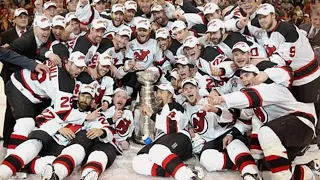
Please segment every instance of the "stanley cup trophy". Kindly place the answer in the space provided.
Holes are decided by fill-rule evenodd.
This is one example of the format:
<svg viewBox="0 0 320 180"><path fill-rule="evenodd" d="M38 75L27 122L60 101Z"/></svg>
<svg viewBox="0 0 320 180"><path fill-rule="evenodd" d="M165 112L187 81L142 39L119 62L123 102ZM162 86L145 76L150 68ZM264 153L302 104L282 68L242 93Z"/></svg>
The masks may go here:
<svg viewBox="0 0 320 180"><path fill-rule="evenodd" d="M134 114L135 128L134 141L140 144L145 144L143 137L148 137L152 139L150 140L154 140L155 133L154 122L147 116L142 114L141 107L146 106L151 107L154 112L155 112L155 101L154 88L153 83L157 81L156 73L152 71L141 71L137 73L138 77L138 81L142 84L141 90L139 96L139 103L135 110Z"/></svg>

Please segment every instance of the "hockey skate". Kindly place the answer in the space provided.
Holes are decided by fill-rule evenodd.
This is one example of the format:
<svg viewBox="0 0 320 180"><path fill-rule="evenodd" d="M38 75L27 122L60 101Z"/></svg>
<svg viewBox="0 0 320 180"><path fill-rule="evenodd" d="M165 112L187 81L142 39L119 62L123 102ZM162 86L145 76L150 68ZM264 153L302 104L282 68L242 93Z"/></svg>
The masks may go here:
<svg viewBox="0 0 320 180"><path fill-rule="evenodd" d="M42 180L59 180L59 177L56 175L53 165L49 164L47 164L44 168L41 174L41 176Z"/></svg>
<svg viewBox="0 0 320 180"><path fill-rule="evenodd" d="M311 169L315 176L320 177L320 160L318 159L314 159L316 160L312 160L309 164L308 162L308 167Z"/></svg>
<svg viewBox="0 0 320 180"><path fill-rule="evenodd" d="M199 166L191 165L186 166L197 176L193 178L197 178L199 180L203 178L204 177L204 173L203 169Z"/></svg>
<svg viewBox="0 0 320 180"><path fill-rule="evenodd" d="M246 173L242 176L243 180L263 180L258 174L254 174Z"/></svg>
<svg viewBox="0 0 320 180"><path fill-rule="evenodd" d="M97 172L93 170L93 171L88 172L85 176L80 179L81 180L98 180L98 173Z"/></svg>

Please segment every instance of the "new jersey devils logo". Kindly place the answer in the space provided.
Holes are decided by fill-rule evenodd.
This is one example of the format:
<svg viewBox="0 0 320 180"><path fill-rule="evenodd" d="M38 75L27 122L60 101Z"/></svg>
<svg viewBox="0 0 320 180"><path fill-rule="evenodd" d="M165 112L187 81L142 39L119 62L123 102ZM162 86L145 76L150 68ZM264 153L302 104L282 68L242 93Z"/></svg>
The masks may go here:
<svg viewBox="0 0 320 180"><path fill-rule="evenodd" d="M255 108L253 109L254 113L259 119L263 124L267 122L268 122L268 115L264 108L262 107L258 107L260 108Z"/></svg>
<svg viewBox="0 0 320 180"><path fill-rule="evenodd" d="M265 49L266 47L268 57L269 57L276 51L276 47L274 45L270 46L271 45L266 45Z"/></svg>
<svg viewBox="0 0 320 180"><path fill-rule="evenodd" d="M128 131L130 124L131 126L131 121L126 119L121 119L117 121L116 124L116 130L117 134L121 137L124 137L128 135L129 131L129 129Z"/></svg>
<svg viewBox="0 0 320 180"><path fill-rule="evenodd" d="M201 110L202 111L198 111L198 112L193 114L192 117L192 124L194 128L200 135L205 133L206 132L208 127L208 123L205 117L206 116L206 112Z"/></svg>
<svg viewBox="0 0 320 180"><path fill-rule="evenodd" d="M146 57L147 57L150 52L150 50L144 50L140 49L139 51L134 52L135 59L139 61L144 61Z"/></svg>

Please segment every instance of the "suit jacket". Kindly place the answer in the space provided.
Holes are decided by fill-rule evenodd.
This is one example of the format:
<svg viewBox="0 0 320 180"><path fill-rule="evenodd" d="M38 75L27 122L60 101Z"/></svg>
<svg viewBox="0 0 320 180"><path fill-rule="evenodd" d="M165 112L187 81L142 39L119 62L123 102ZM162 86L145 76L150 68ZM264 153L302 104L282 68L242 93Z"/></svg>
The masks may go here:
<svg viewBox="0 0 320 180"><path fill-rule="evenodd" d="M320 33L319 30L315 37L311 38L309 38L309 41L312 47L319 46L320 46ZM307 32L308 34L309 35L312 25L311 23L305 23L307 24L303 24L299 26L299 28Z"/></svg>
<svg viewBox="0 0 320 180"><path fill-rule="evenodd" d="M1 34L1 41L0 45L9 44L10 44L16 39L20 37L18 35L15 28L11 28Z"/></svg>

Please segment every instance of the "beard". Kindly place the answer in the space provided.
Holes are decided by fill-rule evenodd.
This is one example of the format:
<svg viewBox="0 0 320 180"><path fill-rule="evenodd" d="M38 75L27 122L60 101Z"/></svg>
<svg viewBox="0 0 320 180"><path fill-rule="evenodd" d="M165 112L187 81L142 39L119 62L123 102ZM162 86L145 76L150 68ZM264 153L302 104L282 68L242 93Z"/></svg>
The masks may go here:
<svg viewBox="0 0 320 180"><path fill-rule="evenodd" d="M83 102L78 102L78 108L83 111L85 111L89 106L87 103Z"/></svg>

